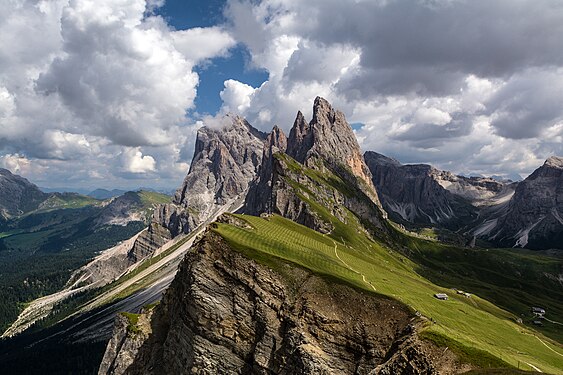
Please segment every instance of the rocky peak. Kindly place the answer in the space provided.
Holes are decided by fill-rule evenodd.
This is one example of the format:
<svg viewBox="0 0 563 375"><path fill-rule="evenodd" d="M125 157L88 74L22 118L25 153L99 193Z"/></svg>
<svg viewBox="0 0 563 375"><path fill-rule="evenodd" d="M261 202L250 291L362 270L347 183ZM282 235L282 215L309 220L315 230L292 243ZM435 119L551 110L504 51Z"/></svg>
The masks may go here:
<svg viewBox="0 0 563 375"><path fill-rule="evenodd" d="M542 249L547 248L562 248L563 238L563 158L552 156L541 166L523 181L519 183L509 203L508 211L505 216L498 219L496 227L492 231L499 243L504 246L517 246Z"/></svg>
<svg viewBox="0 0 563 375"><path fill-rule="evenodd" d="M276 125L274 125L273 129L267 137L265 142L264 151L268 148L270 154L280 151L285 152L287 147L288 139L280 128Z"/></svg>
<svg viewBox="0 0 563 375"><path fill-rule="evenodd" d="M396 167L400 167L402 164L398 161L397 160L378 153L373 151L368 151L364 154L364 158L368 164L369 166L369 164L368 160L379 165L387 165Z"/></svg>
<svg viewBox="0 0 563 375"><path fill-rule="evenodd" d="M308 123L305 119L301 111L298 111L294 124L290 132L288 143L287 154L291 156L296 160L303 163L307 157L307 153L313 145L313 136Z"/></svg>
<svg viewBox="0 0 563 375"><path fill-rule="evenodd" d="M246 197L245 206L245 211L250 214L257 215L266 212L272 212L272 185L275 178L274 173L274 154L278 152L285 152L288 144L288 140L284 133L278 126L274 126L267 138L264 144L262 156L262 163L259 169L258 176L254 179L250 185L249 192Z"/></svg>
<svg viewBox="0 0 563 375"><path fill-rule="evenodd" d="M299 162L314 169L319 165L318 161L322 161L335 173L347 180L352 179L358 179L361 190L379 206L379 200L372 181L370 171L365 163L358 143L353 131L342 112L334 109L328 101L318 96L313 103L313 117L310 123L306 122L301 112L298 113L288 140L287 154Z"/></svg>
<svg viewBox="0 0 563 375"><path fill-rule="evenodd" d="M440 176L449 173L440 171L427 164L404 165L393 159L374 152L366 152L364 156L373 176L373 181L384 207L395 220L428 225L438 225L453 229L457 229L466 223L473 221L476 215L476 211L469 203L450 192L440 184Z"/></svg>
<svg viewBox="0 0 563 375"><path fill-rule="evenodd" d="M181 234L189 233L202 224L217 215L219 211L226 209L242 198L257 173L262 161L263 148L266 135L254 128L243 118L237 115L228 114L215 123L198 130L194 153L189 171L181 187L177 191L171 204L160 205L155 209L153 217L148 229L139 241L143 240L156 246L169 239ZM152 245L141 251L140 258L147 256L147 252L154 250Z"/></svg>
<svg viewBox="0 0 563 375"><path fill-rule="evenodd" d="M545 161L544 166L549 167L561 169L563 169L563 157L553 156L551 156Z"/></svg>

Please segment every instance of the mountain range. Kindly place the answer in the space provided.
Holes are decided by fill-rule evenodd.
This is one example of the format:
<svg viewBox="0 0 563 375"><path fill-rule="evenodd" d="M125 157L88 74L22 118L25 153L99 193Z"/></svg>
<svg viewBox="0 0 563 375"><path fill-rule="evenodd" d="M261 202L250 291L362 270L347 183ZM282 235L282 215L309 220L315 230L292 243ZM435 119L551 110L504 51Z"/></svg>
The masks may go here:
<svg viewBox="0 0 563 375"><path fill-rule="evenodd" d="M191 169L171 202L156 205L147 228L118 246L110 248L72 274L63 290L32 303L20 316L31 317L26 324L38 324L33 314L48 305L53 312L40 318L49 322L40 329L17 335L0 343L0 362L6 369L23 369L31 346L39 359L65 351L65 359L56 364L43 362L36 372L65 373L80 363L86 374L99 367L99 374L222 373L274 374L448 374L499 367L501 373L514 373L518 367L560 374L561 336L557 326L562 319L561 257L562 211L562 158L553 157L521 183L480 177L462 177L424 165L407 165L371 151L363 154L343 113L333 108L325 99L316 98L310 122L299 111L287 137L278 126L265 135L236 114L225 116L223 128L199 128ZM550 319L537 328L529 311L531 305L546 308ZM444 243L431 237L432 230L442 230L458 240ZM537 250L496 249L492 246L523 247ZM449 293L448 302L433 297L435 293Z"/></svg>

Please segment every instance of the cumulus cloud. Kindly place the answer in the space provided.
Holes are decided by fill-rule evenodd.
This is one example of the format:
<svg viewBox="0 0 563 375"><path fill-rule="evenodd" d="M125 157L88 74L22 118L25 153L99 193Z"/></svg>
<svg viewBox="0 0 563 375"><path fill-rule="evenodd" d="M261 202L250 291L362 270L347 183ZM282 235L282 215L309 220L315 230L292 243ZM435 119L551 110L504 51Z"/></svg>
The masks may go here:
<svg viewBox="0 0 563 375"><path fill-rule="evenodd" d="M172 34L173 43L177 50L181 52L188 60L199 62L212 57L223 56L227 54L229 48L235 45L236 43L232 36L219 27L198 28L177 31Z"/></svg>
<svg viewBox="0 0 563 375"><path fill-rule="evenodd" d="M122 157L123 161L123 165L125 172L136 173L142 173L153 172L156 168L156 164L155 160L152 156L148 155L143 155L139 148L133 148L127 150L123 152Z"/></svg>
<svg viewBox="0 0 563 375"><path fill-rule="evenodd" d="M199 78L193 68L217 56L226 56L235 42L232 36L221 26L174 31L161 17L155 15L155 10L164 4L164 0L23 0L4 4L0 13L0 155L19 155L28 159L32 165L50 165L53 178L60 173L60 180L70 183L87 181L89 176L106 175L106 180L119 184L128 184L124 179L157 172L165 180L181 181L186 168L185 160L179 160L180 150L189 143L194 121L186 119L186 111L193 109ZM106 168L119 155L124 155L126 168ZM44 179L39 169L29 169L31 179ZM131 175L122 174L126 169Z"/></svg>
<svg viewBox="0 0 563 375"><path fill-rule="evenodd" d="M563 8L553 1L503 0L492 3L484 0L434 1L389 0L367 1L315 0L304 2L288 0L264 0L259 2L230 0L225 11L232 35L248 47L253 64L270 72L268 81L252 91L248 90L241 110L252 123L265 130L275 123L289 130L296 110L300 109L310 116L310 104L316 95L324 96L348 115L350 121L366 124L356 132L364 148L386 153L405 162L428 162L459 172L474 172L488 174L506 172L529 173L551 154L563 154L563 147L553 140L563 138L562 108L557 102L562 97L563 73L563 50L558 46L563 38ZM224 93L242 85L231 81ZM489 155L495 148L501 156L493 160ZM225 108L234 100L225 94Z"/></svg>

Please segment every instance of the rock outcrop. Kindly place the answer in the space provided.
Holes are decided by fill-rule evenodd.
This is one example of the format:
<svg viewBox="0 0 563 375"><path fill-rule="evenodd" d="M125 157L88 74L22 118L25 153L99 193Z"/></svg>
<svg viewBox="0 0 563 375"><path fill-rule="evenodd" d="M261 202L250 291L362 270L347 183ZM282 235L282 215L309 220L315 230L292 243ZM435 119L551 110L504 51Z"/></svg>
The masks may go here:
<svg viewBox="0 0 563 375"><path fill-rule="evenodd" d="M329 281L293 265L280 263L275 271L233 250L218 234L209 233L188 253L168 291L152 316L151 323L152 333L137 351L138 343L116 350L125 335L125 321L118 321L114 337L108 347L100 373L122 374L324 374L413 374L456 373L455 357L418 340L416 332L419 320L400 302ZM109 364L118 362L120 358L134 358L132 364L123 372L115 366L109 371Z"/></svg>
<svg viewBox="0 0 563 375"><path fill-rule="evenodd" d="M526 247L534 249L563 248L563 158L554 156L547 159L543 165L537 169L523 181L519 183L503 215L492 219L488 223L490 227L478 234L494 241L502 246L517 247Z"/></svg>
<svg viewBox="0 0 563 375"><path fill-rule="evenodd" d="M325 166L346 181L354 182L376 204L381 207L372 179L371 173L364 161L356 138L343 113L334 109L324 98L318 97L314 100L313 117L310 123L306 122L302 114L298 112L295 122L288 139L287 154L300 163L310 168L317 168Z"/></svg>
<svg viewBox="0 0 563 375"><path fill-rule="evenodd" d="M31 183L26 179L18 175L13 174L7 169L0 168L0 221L37 209L43 201L49 197L49 194L44 193L35 185Z"/></svg>
<svg viewBox="0 0 563 375"><path fill-rule="evenodd" d="M148 230L140 235L128 257L134 262L150 256L158 248L171 239L181 234L187 234L211 218L223 207L238 198L243 199L250 183L255 177L262 160L263 146L266 135L252 127L246 120L239 116L228 114L221 120L221 124L210 127L204 126L198 130L194 153L189 171L182 185L177 191L171 203L162 204L155 208Z"/></svg>
<svg viewBox="0 0 563 375"><path fill-rule="evenodd" d="M423 164L403 165L398 161L375 152L369 151L363 155L373 176L373 181L380 195L383 205L393 218L397 221L457 230L462 229L473 233L472 228L478 227L492 218L497 217L503 213L518 184L510 181L498 181L494 179L485 177L471 177L457 176L450 172L439 170L429 165Z"/></svg>
<svg viewBox="0 0 563 375"><path fill-rule="evenodd" d="M181 233L188 233L204 222L220 206L246 192L250 181L255 177L261 162L264 142L266 135L253 128L248 122L239 116L228 114L223 120L221 128L203 127L198 131L194 154L189 171L181 187L177 191L171 204L161 206L155 213L153 221L168 229L172 238Z"/></svg>
<svg viewBox="0 0 563 375"><path fill-rule="evenodd" d="M152 332L151 325L150 326L153 307L143 310L141 314L122 313L117 315L115 320L113 332L100 366L98 372L100 375L105 374L112 375L123 374L129 366L133 363L136 354Z"/></svg>
<svg viewBox="0 0 563 375"><path fill-rule="evenodd" d="M317 209L311 209L311 205L318 204L325 208L327 214L347 223L350 210L368 224L370 228L382 234L386 232L386 214L381 206L367 166L363 160L359 147L352 130L342 113L333 109L327 101L321 98L316 98L313 108L313 120L308 124L299 111L287 140L278 128L274 128L265 145L259 175L252 183L250 192L247 196L244 208L245 213L255 215L275 213L324 233L330 232L333 228L331 220L320 216Z"/></svg>

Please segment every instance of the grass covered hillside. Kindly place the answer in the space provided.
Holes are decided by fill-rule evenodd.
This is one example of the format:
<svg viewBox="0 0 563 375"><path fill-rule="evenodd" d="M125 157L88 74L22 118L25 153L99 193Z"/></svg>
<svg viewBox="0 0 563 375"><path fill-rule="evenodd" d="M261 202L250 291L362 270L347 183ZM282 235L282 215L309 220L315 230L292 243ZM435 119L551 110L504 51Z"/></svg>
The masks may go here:
<svg viewBox="0 0 563 375"><path fill-rule="evenodd" d="M389 222L387 233L382 236L353 212L330 200L336 190L348 194L344 181L326 169L309 169L283 154L277 154L276 158L290 168L280 167L280 177L309 209L332 229L329 233L323 234L277 215L258 217L246 215L234 215L239 224L216 223L213 230L224 238L232 248L281 272L280 262L289 262L340 282L346 283L369 292L392 297L404 303L420 314L426 322L420 336L456 352L461 359L482 368L501 368L530 370L556 374L563 373L563 349L558 324L545 322L542 332L532 328L529 309L533 305L545 307L553 322L563 322L563 314L560 302L563 298L557 275L561 274L561 259L544 255L498 249L470 249L451 246L409 235ZM448 301L437 300L434 293L448 293ZM455 288L471 293L469 298L451 289ZM338 210L339 218L332 214L333 208Z"/></svg>
<svg viewBox="0 0 563 375"><path fill-rule="evenodd" d="M532 370L536 367L547 373L560 373L563 360L563 348L556 342L536 331L517 323L515 315L498 307L477 295L468 298L457 294L448 288L433 283L416 272L418 265L400 254L381 244L371 240L364 234L355 230L355 223L343 224L331 235L323 235L310 229L278 216L263 218L241 215L236 215L248 226L239 226L217 223L214 230L227 240L233 248L275 269L279 261L287 261L367 291L393 297L408 305L429 320L422 336L452 349L463 358L482 367L511 367ZM441 301L432 296L439 292L447 293L451 298L447 301Z"/></svg>

